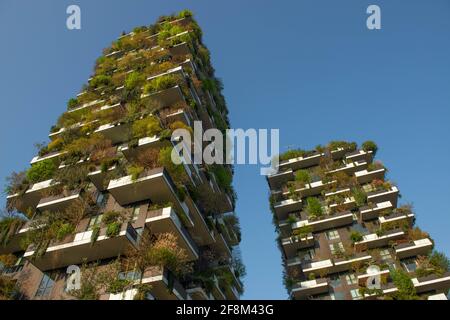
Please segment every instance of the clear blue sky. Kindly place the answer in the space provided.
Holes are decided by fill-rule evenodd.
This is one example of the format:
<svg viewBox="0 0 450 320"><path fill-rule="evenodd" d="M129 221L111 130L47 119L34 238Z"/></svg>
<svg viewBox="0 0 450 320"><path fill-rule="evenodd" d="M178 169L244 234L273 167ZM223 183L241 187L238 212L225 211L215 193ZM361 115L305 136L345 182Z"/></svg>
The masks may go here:
<svg viewBox="0 0 450 320"><path fill-rule="evenodd" d="M204 32L204 39L212 54L212 60L218 76L223 79L233 128L280 128L282 152L289 146L311 148L318 144L340 139L361 142L368 139L376 140L380 148L378 156L390 170L390 178L399 184L404 202L414 202L417 214L417 223L434 237L438 249L450 253L449 165L450 151L450 0L369 1L361 0L258 1L254 0L200 1L138 0L118 1L105 0L87 1L38 1L0 0L0 38L2 42L0 53L1 138L0 176L1 180L13 170L22 170L36 153L32 143L45 140L50 127L65 109L66 101L77 93L90 74L95 60L108 45L124 30L130 31L134 26L153 23L159 15L168 14L187 7L193 10ZM263 298L283 299L287 297L281 278L281 259L276 244L267 197L268 187L257 167L236 166L235 185L239 199L237 205L243 231L242 251L247 270L245 298ZM65 27L66 7L70 4L79 4L82 11L82 31L68 31ZM365 25L366 9L369 4L378 4L382 10L382 31L368 31Z"/></svg>

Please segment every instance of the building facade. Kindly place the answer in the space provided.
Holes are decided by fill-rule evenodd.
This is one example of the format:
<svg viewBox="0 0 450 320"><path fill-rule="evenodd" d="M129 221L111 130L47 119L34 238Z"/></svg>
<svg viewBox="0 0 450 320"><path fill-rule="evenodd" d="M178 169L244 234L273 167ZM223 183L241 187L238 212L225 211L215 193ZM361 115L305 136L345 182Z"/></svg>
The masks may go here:
<svg viewBox="0 0 450 320"><path fill-rule="evenodd" d="M240 279L245 271L239 256L240 229L238 219L234 213L235 197L232 185L233 169L230 165L192 164L192 154L181 153L182 139L172 135L177 128L192 131L194 121L201 121L203 128L218 128L223 132L229 125L225 100L221 93L222 85L215 76L208 49L203 44L201 30L189 11L182 11L177 15L161 17L155 24L136 28L113 43L96 62L93 75L77 97L69 100L67 110L51 129L49 143L42 146L26 172L13 173L9 179L7 203L9 214L0 223L0 295L4 298L29 299L238 299L244 288ZM179 165L172 162L172 153L178 154Z"/></svg>
<svg viewBox="0 0 450 320"><path fill-rule="evenodd" d="M285 285L292 299L324 299L328 300L373 299L445 299L450 285L449 261L443 254L433 251L434 243L427 233L414 226L415 216L411 205L406 204L400 205L398 199L400 195L397 186L386 178L387 170L380 161L373 161L378 147L371 141L364 142L360 148L354 143L335 141L310 151L292 150L280 155L279 172L267 177L270 190L270 201L275 227L279 236L277 240L283 259Z"/></svg>

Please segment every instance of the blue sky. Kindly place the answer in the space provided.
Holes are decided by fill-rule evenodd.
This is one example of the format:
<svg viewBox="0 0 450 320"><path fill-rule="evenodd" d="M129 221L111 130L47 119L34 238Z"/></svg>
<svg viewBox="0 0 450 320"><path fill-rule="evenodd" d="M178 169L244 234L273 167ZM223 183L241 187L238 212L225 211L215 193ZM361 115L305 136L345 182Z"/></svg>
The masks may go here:
<svg viewBox="0 0 450 320"><path fill-rule="evenodd" d="M45 141L50 127L65 109L66 101L75 95L90 75L96 58L123 30L130 31L134 26L153 23L159 15L167 14L186 8L193 10L204 32L204 41L211 51L213 64L219 77L223 79L233 128L280 128L280 144L283 152L288 146L307 148L333 140L348 140L360 142L370 139L377 141L380 149L378 156L390 170L389 177L400 186L403 202L414 202L418 225L433 235L439 250L450 253L449 183L450 129L450 2L446 0L370 1L360 0L260 1L172 1L168 0L88 1L10 1L0 0L0 67L1 120L0 137L3 152L0 158L0 176L1 180L13 170L23 170L35 153L34 142ZM241 248L248 274L245 280L246 290L243 299L283 299L287 297L281 278L281 259L276 244L267 197L268 187L257 166L236 166L235 185L238 195L237 212L241 219L243 238ZM66 7L71 4L79 4L82 11L82 31L70 31L65 28ZM365 27L366 9L370 3L380 5L382 12L382 30L370 31Z"/></svg>

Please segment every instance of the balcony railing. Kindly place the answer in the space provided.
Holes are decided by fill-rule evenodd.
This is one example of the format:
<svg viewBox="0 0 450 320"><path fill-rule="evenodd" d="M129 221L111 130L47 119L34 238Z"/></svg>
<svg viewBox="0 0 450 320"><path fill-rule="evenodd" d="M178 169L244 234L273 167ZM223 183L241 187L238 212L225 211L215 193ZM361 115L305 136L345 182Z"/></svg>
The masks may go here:
<svg viewBox="0 0 450 320"><path fill-rule="evenodd" d="M147 217L145 223L153 233L171 233L176 235L178 242L179 246L185 250L187 254L190 261L198 259L199 255L199 251L197 246L194 241L186 230L175 211L170 207L160 209L156 210L152 210L147 213Z"/></svg>
<svg viewBox="0 0 450 320"><path fill-rule="evenodd" d="M411 243L406 243L397 245L394 249L397 256L400 259L411 257L419 255L427 255L432 248L433 248L433 244L431 240L427 238L423 238L425 239L416 240Z"/></svg>
<svg viewBox="0 0 450 320"><path fill-rule="evenodd" d="M78 201L82 200L81 194L81 190L73 190L66 193L61 194L54 196L47 197L41 199L36 207L40 212L46 211L55 212L62 211L71 205Z"/></svg>
<svg viewBox="0 0 450 320"><path fill-rule="evenodd" d="M367 201L369 202L376 203L390 201L394 207L397 207L397 203L399 190L396 186L392 186L389 190L380 190L367 193Z"/></svg>
<svg viewBox="0 0 450 320"><path fill-rule="evenodd" d="M386 169L382 168L381 169L373 170L374 171L369 171L365 169L361 171L356 171L355 174L356 180L357 178L358 183L362 184L364 183L368 183L376 179L383 180L386 172Z"/></svg>
<svg viewBox="0 0 450 320"><path fill-rule="evenodd" d="M287 218L288 214L295 211L300 211L302 207L302 200L287 199L274 204L274 210L279 220L283 220Z"/></svg>
<svg viewBox="0 0 450 320"><path fill-rule="evenodd" d="M386 201L377 203L373 204L375 205L369 206L360 207L360 218L365 221L375 219L379 216L379 214L385 210L389 209L393 209L394 207L390 201Z"/></svg>
<svg viewBox="0 0 450 320"><path fill-rule="evenodd" d="M320 278L322 279L317 279L306 281L300 282L293 286L291 292L293 296L297 299L304 299L311 296L327 293L329 290L329 284L327 278Z"/></svg>
<svg viewBox="0 0 450 320"><path fill-rule="evenodd" d="M336 228L352 224L353 222L353 214L348 211L344 212L338 213L331 215L325 215L320 219L312 221L306 220L301 220L291 225L293 230L294 229L304 226L309 226L313 228L313 232L317 232L332 228Z"/></svg>
<svg viewBox="0 0 450 320"><path fill-rule="evenodd" d="M101 228L96 241L92 243L92 231L85 231L74 234L67 237L63 240L49 245L42 256L34 257L35 253L35 249L33 245L28 248L23 257L30 259L35 266L42 271L52 270L72 265L76 265L84 262L91 262L118 256L122 254L132 246L136 246L138 241L138 235L134 228L128 223L122 223L119 235L112 237L106 236L107 227Z"/></svg>
<svg viewBox="0 0 450 320"><path fill-rule="evenodd" d="M188 296L184 288L174 274L170 272L167 268L153 267L146 270L143 275L142 284L148 284L151 286L150 291L155 298L159 300L186 300Z"/></svg>
<svg viewBox="0 0 450 320"><path fill-rule="evenodd" d="M293 236L286 238L282 239L281 243L286 257L288 259L294 258L298 251L299 250L314 246L315 241L313 236L311 232L309 234L303 237L297 236Z"/></svg>
<svg viewBox="0 0 450 320"><path fill-rule="evenodd" d="M405 236L405 232L399 229L390 230L381 235L377 235L376 233L365 235L363 236L363 240L355 243L355 248L366 248L370 249L380 247L387 246L391 240L392 241L403 238Z"/></svg>

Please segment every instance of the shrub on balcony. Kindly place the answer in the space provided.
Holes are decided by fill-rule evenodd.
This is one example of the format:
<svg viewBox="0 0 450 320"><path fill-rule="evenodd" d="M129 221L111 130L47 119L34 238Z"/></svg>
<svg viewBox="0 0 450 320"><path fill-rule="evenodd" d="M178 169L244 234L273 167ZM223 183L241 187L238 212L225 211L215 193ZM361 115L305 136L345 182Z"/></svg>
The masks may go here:
<svg viewBox="0 0 450 320"><path fill-rule="evenodd" d="M115 222L108 224L106 228L106 236L109 237L113 237L117 236L120 232L121 224L120 222Z"/></svg>
<svg viewBox="0 0 450 320"><path fill-rule="evenodd" d="M417 260L418 267L415 271L417 277L425 277L432 274L442 277L445 273L449 271L450 267L450 261L443 252L434 251L427 256L419 256Z"/></svg>
<svg viewBox="0 0 450 320"><path fill-rule="evenodd" d="M178 15L178 18L188 18L193 16L193 15L192 11L188 10L189 9L185 9L181 11L180 11Z"/></svg>
<svg viewBox="0 0 450 320"><path fill-rule="evenodd" d="M2 254L4 255L0 255L0 267L4 266L2 267L10 268L14 266L18 260L16 256L12 254ZM1 272L1 268L0 270Z"/></svg>
<svg viewBox="0 0 450 320"><path fill-rule="evenodd" d="M172 160L172 153L173 147L165 147L160 149L159 153L158 160L159 165L164 167L169 173L171 177L177 185L182 185L187 184L189 180L186 172L182 164L175 164ZM181 162L181 158L178 158L177 162Z"/></svg>
<svg viewBox="0 0 450 320"><path fill-rule="evenodd" d="M231 173L227 170L225 168L223 165L219 165L215 164L209 167L216 178L216 179L219 186L220 187L227 192L230 190L231 185L232 181L232 177Z"/></svg>
<svg viewBox="0 0 450 320"><path fill-rule="evenodd" d="M16 296L18 294L16 284L17 280L3 275L0 275L0 300L13 300Z"/></svg>
<svg viewBox="0 0 450 320"><path fill-rule="evenodd" d="M143 89L144 93L149 94L171 88L177 85L177 79L178 78L173 75L169 74L170 75L166 75L160 76L151 80L150 81L150 82L145 85Z"/></svg>
<svg viewBox="0 0 450 320"><path fill-rule="evenodd" d="M405 271L398 269L391 269L390 274L393 281L398 290L392 295L395 300L417 300L418 298L414 285L409 275Z"/></svg>
<svg viewBox="0 0 450 320"><path fill-rule="evenodd" d="M429 238L429 234L428 233L423 231L418 227L414 227L414 228L408 230L408 239L411 241L420 240L425 238Z"/></svg>
<svg viewBox="0 0 450 320"><path fill-rule="evenodd" d="M379 161L376 161L368 165L367 169L369 172L377 170L384 169L384 165Z"/></svg>
<svg viewBox="0 0 450 320"><path fill-rule="evenodd" d="M307 203L306 210L308 214L311 218L317 218L322 216L323 215L323 211L322 206L320 202L317 198L312 197L308 197L310 198L307 198Z"/></svg>
<svg viewBox="0 0 450 320"><path fill-rule="evenodd" d="M279 161L285 161L294 158L303 157L308 153L304 150L298 149L294 150L289 150L279 155Z"/></svg>
<svg viewBox="0 0 450 320"><path fill-rule="evenodd" d="M131 179L132 181L136 181L142 173L144 170L144 168L140 166L134 165L133 165L127 168L127 174L130 175L131 175Z"/></svg>
<svg viewBox="0 0 450 320"><path fill-rule="evenodd" d="M36 163L31 166L28 170L26 174L27 179L31 182L35 183L51 179L57 168L57 166L54 160L52 159L48 159Z"/></svg>
<svg viewBox="0 0 450 320"><path fill-rule="evenodd" d="M78 106L79 103L77 99L75 98L71 98L67 103L67 105L68 109L72 109Z"/></svg>
<svg viewBox="0 0 450 320"><path fill-rule="evenodd" d="M102 86L108 86L113 83L112 82L111 76L99 74L100 75L95 76L90 82L90 86L93 88L98 88Z"/></svg>
<svg viewBox="0 0 450 320"><path fill-rule="evenodd" d="M134 138L151 137L159 134L162 130L161 126L157 118L153 116L149 116L145 118L135 121L132 126L132 135Z"/></svg>
<svg viewBox="0 0 450 320"><path fill-rule="evenodd" d="M375 142L368 140L370 141L365 141L362 145L362 149L367 152L372 151L373 156L375 156L378 149L378 148Z"/></svg>
<svg viewBox="0 0 450 320"><path fill-rule="evenodd" d="M295 174L295 181L299 183L303 186L304 186L307 184L311 183L311 178L309 172L306 170L297 170Z"/></svg>
<svg viewBox="0 0 450 320"><path fill-rule="evenodd" d="M332 141L328 143L327 148L332 151L336 150L340 148L344 149L347 151L355 151L357 147L357 145L355 142L339 141Z"/></svg>
<svg viewBox="0 0 450 320"><path fill-rule="evenodd" d="M6 184L4 190L5 194L11 195L17 193L21 194L21 193L25 192L29 185L29 181L27 179L26 175L26 171L23 171L19 172L12 172L9 176L5 178L6 182Z"/></svg>
<svg viewBox="0 0 450 320"><path fill-rule="evenodd" d="M367 196L365 192L360 188L354 188L352 191L352 195L354 199L357 206L359 207L364 206L367 202Z"/></svg>
<svg viewBox="0 0 450 320"><path fill-rule="evenodd" d="M309 234L313 231L312 227L308 225L305 225L298 228L293 231L293 235L299 238L300 239L305 239L308 235Z"/></svg>
<svg viewBox="0 0 450 320"><path fill-rule="evenodd" d="M351 240L353 244L357 242L359 242L363 240L363 237L361 233L355 230L353 230L350 234L350 240Z"/></svg>

